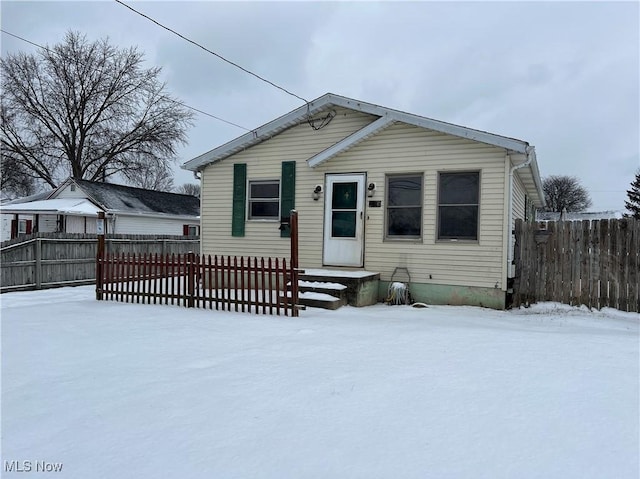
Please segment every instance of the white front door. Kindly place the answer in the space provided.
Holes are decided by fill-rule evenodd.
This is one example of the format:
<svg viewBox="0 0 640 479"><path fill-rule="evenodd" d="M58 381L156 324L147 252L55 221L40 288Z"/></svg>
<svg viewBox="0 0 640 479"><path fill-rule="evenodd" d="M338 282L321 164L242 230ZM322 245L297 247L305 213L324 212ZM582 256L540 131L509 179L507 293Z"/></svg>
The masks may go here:
<svg viewBox="0 0 640 479"><path fill-rule="evenodd" d="M332 174L326 176L325 199L324 232L323 263L329 266L348 266L363 267L364 237L364 206L366 174Z"/></svg>

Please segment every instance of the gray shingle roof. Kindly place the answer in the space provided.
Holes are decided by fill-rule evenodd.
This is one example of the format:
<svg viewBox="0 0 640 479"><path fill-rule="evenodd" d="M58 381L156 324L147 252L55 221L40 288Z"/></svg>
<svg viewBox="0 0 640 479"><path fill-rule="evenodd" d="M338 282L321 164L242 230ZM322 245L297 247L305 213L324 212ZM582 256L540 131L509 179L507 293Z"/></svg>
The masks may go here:
<svg viewBox="0 0 640 479"><path fill-rule="evenodd" d="M162 214L183 216L200 216L200 199L194 196L150 190L115 184L95 182L84 180L74 179L73 181L92 199L106 210L135 213Z"/></svg>

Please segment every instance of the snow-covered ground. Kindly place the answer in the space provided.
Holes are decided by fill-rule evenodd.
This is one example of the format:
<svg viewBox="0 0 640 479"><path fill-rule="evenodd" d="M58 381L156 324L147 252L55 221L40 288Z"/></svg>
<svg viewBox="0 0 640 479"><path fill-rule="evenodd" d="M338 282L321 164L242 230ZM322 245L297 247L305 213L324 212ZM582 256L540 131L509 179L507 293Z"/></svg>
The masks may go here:
<svg viewBox="0 0 640 479"><path fill-rule="evenodd" d="M61 471L44 477L95 478L542 478L639 478L639 315L611 311L595 312L548 304L511 312L459 307L416 308L380 305L359 309L346 307L334 312L308 308L298 319L96 301L92 286L2 295L2 477L25 477L18 470L61 467Z"/></svg>

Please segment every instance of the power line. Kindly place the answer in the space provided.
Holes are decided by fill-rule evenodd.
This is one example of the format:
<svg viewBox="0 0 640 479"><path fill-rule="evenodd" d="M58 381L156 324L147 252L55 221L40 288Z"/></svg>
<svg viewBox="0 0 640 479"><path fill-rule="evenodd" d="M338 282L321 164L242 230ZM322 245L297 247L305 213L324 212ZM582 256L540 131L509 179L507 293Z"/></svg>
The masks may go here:
<svg viewBox="0 0 640 479"><path fill-rule="evenodd" d="M139 15L188 42L215 56L220 59L241 70L278 89L304 102L308 105L310 103L306 99L293 93L286 89L245 68L200 44L190 39L170 28L119 0L115 0L115 1Z"/></svg>
<svg viewBox="0 0 640 479"><path fill-rule="evenodd" d="M181 101L171 98L167 96L163 96L164 99L177 103L187 108L217 120L247 131L252 131L252 130L204 111L197 108L191 106ZM47 51L51 53L56 53L56 52L46 47L24 38L18 35L9 32L3 29L0 29L0 33L1 32L8 35L42 49Z"/></svg>
<svg viewBox="0 0 640 479"><path fill-rule="evenodd" d="M181 101L177 100L168 97L164 97L167 99L176 103L183 105L183 106L199 113L207 116L236 127L244 130L248 132L252 130L227 120L221 118L212 114L206 112L197 108L190 106Z"/></svg>
<svg viewBox="0 0 640 479"><path fill-rule="evenodd" d="M24 38L15 34L9 32L3 29L0 29L0 32L4 33L20 40L42 49L50 52L53 53L53 51L48 48L31 41Z"/></svg>

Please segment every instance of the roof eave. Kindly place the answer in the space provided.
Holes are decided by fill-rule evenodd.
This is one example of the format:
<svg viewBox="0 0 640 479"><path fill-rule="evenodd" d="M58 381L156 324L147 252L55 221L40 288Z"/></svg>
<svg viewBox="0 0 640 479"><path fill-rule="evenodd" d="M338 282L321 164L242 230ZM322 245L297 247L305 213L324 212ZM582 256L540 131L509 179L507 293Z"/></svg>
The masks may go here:
<svg viewBox="0 0 640 479"><path fill-rule="evenodd" d="M331 103L332 94L326 94L321 97L257 128L218 147L196 157L184 163L180 168L192 171L199 171L209 164L214 163L229 156L266 140L287 129L297 125L304 121L307 117L313 115Z"/></svg>
<svg viewBox="0 0 640 479"><path fill-rule="evenodd" d="M390 117L381 117L376 120L331 146L310 158L307 161L308 166L314 168L324 163L330 159L354 146L384 129L394 123L394 119Z"/></svg>
<svg viewBox="0 0 640 479"><path fill-rule="evenodd" d="M342 107L373 115L381 118L385 117L392 118L397 121L459 137L503 148L514 152L526 154L529 147L527 142L428 118L328 93L256 129L184 163L181 168L192 171L200 171L209 164L214 163L272 137L287 129L299 124L309 116L316 113L329 105Z"/></svg>

